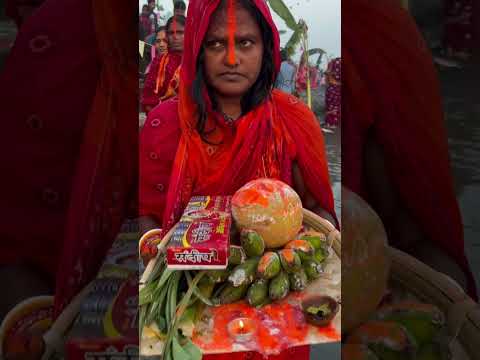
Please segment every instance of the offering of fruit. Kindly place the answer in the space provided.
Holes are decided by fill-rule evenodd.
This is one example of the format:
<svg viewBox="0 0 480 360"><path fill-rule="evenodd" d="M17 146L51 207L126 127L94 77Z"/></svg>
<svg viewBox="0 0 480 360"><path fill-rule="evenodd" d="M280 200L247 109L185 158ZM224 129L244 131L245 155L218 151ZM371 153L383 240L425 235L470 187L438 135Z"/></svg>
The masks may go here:
<svg viewBox="0 0 480 360"><path fill-rule="evenodd" d="M258 279L252 284L248 290L247 299L248 303L252 306L261 306L267 301L268 297L269 286L269 281L264 279Z"/></svg>
<svg viewBox="0 0 480 360"><path fill-rule="evenodd" d="M288 295L289 291L290 285L289 277L287 273L282 271L271 280L269 288L269 295L272 300L279 300L284 298Z"/></svg>
<svg viewBox="0 0 480 360"><path fill-rule="evenodd" d="M324 263L330 253L330 247L324 234L310 231L299 233L302 228L303 210L300 199L291 187L277 180L261 179L248 183L232 197L232 214L235 221L228 230L219 222L198 221L190 237L196 239L196 254L183 241L184 232L175 239L177 245L181 243L182 247L174 256L180 262L210 256L215 259L217 249L203 248L204 233L208 234L213 245L218 226L223 237L228 234L228 243L222 253L226 262L225 266L199 267L188 264L180 268L169 266L169 252L160 251L156 259L156 264L142 285L139 296L140 314L140 329L149 329L148 333L164 337L167 358L180 344L182 348L193 344L182 343L184 334L191 334L196 320L206 308L224 305L245 300L250 306L258 308L286 298L290 292L304 291L310 282L322 275ZM192 212L188 213L191 218L195 208L216 207L226 201L225 197L199 196L189 202ZM320 327L328 324L339 310L332 308L330 313L323 307L308 316L322 320ZM302 297L293 296L295 301ZM184 217L185 224L189 217Z"/></svg>
<svg viewBox="0 0 480 360"><path fill-rule="evenodd" d="M264 240L266 248L270 249L274 249L282 247L290 241L295 239L301 228L303 219L303 211L301 201L296 192L289 186L281 181L270 179L257 179L248 183L237 191L232 198L232 213L236 224L239 229L255 230Z"/></svg>
<svg viewBox="0 0 480 360"><path fill-rule="evenodd" d="M386 291L390 266L390 262L387 252L387 237L381 221L377 214L360 197L343 187L342 192L342 292L346 296L342 296L342 332L348 332L367 320L373 313L379 304Z"/></svg>
<svg viewBox="0 0 480 360"><path fill-rule="evenodd" d="M417 349L415 344L405 329L400 325L393 322L371 321L362 325L353 331L351 335L347 338L346 343L351 344L360 344L367 345L380 359L389 360L402 360L415 359L415 355Z"/></svg>
<svg viewBox="0 0 480 360"><path fill-rule="evenodd" d="M308 278L305 272L301 267L298 271L290 274L289 275L290 286L292 291L303 291L306 287L308 283Z"/></svg>
<svg viewBox="0 0 480 360"><path fill-rule="evenodd" d="M377 359L383 360L398 359L445 360L453 358L449 345L452 340L447 330L445 315L434 305L410 301L404 301L396 303L385 305L378 309L373 316L373 320L367 322L358 327L347 337L346 344L341 348L346 360L359 359L367 359L365 349L369 349L369 356L375 355ZM352 348L351 344L356 344L357 348Z"/></svg>
<svg viewBox="0 0 480 360"><path fill-rule="evenodd" d="M435 336L442 327L445 326L445 316L435 305L411 302L402 302L400 303L384 306L377 311L375 315L377 319L387 321L395 322L403 326L409 333L419 347L432 342Z"/></svg>
<svg viewBox="0 0 480 360"><path fill-rule="evenodd" d="M259 261L259 257L254 257L256 258L251 258L247 260L242 264L235 267L232 272L228 278L229 282L235 287L238 287L242 285L250 285L254 281Z"/></svg>
<svg viewBox="0 0 480 360"><path fill-rule="evenodd" d="M239 265L243 263L246 259L246 254L243 248L239 246L231 245L229 251L228 265Z"/></svg>
<svg viewBox="0 0 480 360"><path fill-rule="evenodd" d="M247 229L243 229L241 232L241 243L243 248L245 252L248 257L260 256L264 253L265 249L265 243L262 237L256 231Z"/></svg>
<svg viewBox="0 0 480 360"><path fill-rule="evenodd" d="M277 253L273 252L266 252L262 257L259 262L257 269L257 273L258 277L265 279L270 279L274 277L279 273L281 269L281 265L280 258Z"/></svg>
<svg viewBox="0 0 480 360"><path fill-rule="evenodd" d="M301 268L301 264L302 264L299 256L295 250L291 249L283 249L278 252L279 254L281 264L283 269L288 273L292 273L299 270Z"/></svg>
<svg viewBox="0 0 480 360"><path fill-rule="evenodd" d="M315 254L315 250L313 246L308 241L304 240L294 240L286 244L285 249L290 249L295 250L295 251L299 256L302 261L309 259Z"/></svg>

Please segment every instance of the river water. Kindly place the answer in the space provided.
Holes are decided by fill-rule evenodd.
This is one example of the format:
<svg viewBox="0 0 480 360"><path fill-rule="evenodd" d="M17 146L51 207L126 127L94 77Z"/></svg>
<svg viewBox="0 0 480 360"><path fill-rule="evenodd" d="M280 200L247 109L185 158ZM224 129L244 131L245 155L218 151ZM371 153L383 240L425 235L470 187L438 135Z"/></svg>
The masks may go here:
<svg viewBox="0 0 480 360"><path fill-rule="evenodd" d="M480 289L480 96L480 82L480 73L477 66L467 63L463 69L450 68L442 69L439 72L442 90L451 159L451 165L454 178L457 197L462 215L464 227L465 250L477 283L477 289Z"/></svg>

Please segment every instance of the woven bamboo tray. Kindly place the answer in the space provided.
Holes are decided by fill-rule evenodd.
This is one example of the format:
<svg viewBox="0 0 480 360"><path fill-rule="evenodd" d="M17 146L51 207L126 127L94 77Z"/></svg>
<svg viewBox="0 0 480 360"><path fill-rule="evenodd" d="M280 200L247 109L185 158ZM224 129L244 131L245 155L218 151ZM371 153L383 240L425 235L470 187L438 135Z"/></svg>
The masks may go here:
<svg viewBox="0 0 480 360"><path fill-rule="evenodd" d="M416 259L396 249L389 248L389 253L392 261L391 266L390 281L393 286L399 285L407 290L420 300L436 305L445 313L450 333L456 337L472 360L480 359L480 352L477 350L480 345L480 305L472 300L457 283L447 276L434 270Z"/></svg>
<svg viewBox="0 0 480 360"><path fill-rule="evenodd" d="M320 217L316 214L308 210L304 209L303 212L303 224L312 230L324 233L327 237L327 241L331 245L336 257L340 260L341 258L341 234L329 221ZM159 251L156 257L149 262L140 280L140 288L142 288L150 276L156 265L161 253L164 249L174 231L175 226L169 231L161 241L158 246ZM142 345L142 341L141 339L140 350L140 354L142 359L148 358L152 356L159 356L159 351L145 351L146 349ZM336 316L332 323L340 335L341 333L341 309ZM140 240L140 245L148 237L158 235L161 230L155 229L144 234Z"/></svg>

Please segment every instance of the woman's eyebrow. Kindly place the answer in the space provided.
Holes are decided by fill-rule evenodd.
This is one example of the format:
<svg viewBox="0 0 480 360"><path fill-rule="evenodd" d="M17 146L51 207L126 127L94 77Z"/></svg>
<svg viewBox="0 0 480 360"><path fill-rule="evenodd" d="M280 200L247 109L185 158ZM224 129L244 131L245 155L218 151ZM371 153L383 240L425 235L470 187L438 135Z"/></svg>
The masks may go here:
<svg viewBox="0 0 480 360"><path fill-rule="evenodd" d="M220 41L227 40L228 38L228 34L220 35L221 34L210 33L212 34L208 34L205 36L205 40L209 41L213 40ZM259 35L251 32L244 32L242 33L236 33L235 38L238 39L253 38L255 39L260 37Z"/></svg>
<svg viewBox="0 0 480 360"><path fill-rule="evenodd" d="M237 32L235 36L237 37L235 38L255 38L260 37L260 35L253 32L247 31L240 33Z"/></svg>
<svg viewBox="0 0 480 360"><path fill-rule="evenodd" d="M208 34L205 36L205 40L210 41L214 40L217 41L225 40L229 37L227 35L223 36L216 34Z"/></svg>

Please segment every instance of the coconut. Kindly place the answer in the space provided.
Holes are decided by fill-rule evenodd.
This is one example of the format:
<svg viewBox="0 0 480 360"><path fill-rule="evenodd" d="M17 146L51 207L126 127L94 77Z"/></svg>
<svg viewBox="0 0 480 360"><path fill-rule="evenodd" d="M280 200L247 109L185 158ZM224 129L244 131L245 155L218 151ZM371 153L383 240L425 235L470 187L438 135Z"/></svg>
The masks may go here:
<svg viewBox="0 0 480 360"><path fill-rule="evenodd" d="M262 178L249 182L237 191L232 198L232 212L236 225L240 229L247 229L254 230L261 235L267 248L273 249L282 247L290 241L295 239L302 226L303 216L302 204L299 196L290 186L278 180Z"/></svg>
<svg viewBox="0 0 480 360"><path fill-rule="evenodd" d="M387 249L387 237L381 220L371 207L360 197L347 189L343 187L342 192L342 332L347 332L366 321L373 313L381 301L386 291L390 265Z"/></svg>

